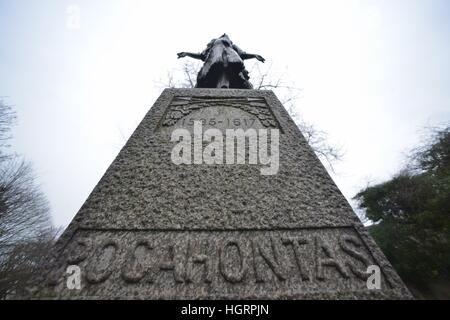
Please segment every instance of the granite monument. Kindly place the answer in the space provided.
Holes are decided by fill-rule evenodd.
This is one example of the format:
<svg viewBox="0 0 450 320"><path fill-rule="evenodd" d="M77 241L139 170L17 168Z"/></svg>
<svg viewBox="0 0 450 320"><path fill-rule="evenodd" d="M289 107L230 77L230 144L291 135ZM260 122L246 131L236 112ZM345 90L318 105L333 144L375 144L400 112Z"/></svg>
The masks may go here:
<svg viewBox="0 0 450 320"><path fill-rule="evenodd" d="M193 56L205 61L195 89L165 89L103 176L71 223L57 242L48 272L34 291L36 297L63 299L345 299L398 299L411 298L410 293L351 208L283 106L271 91L251 90L242 60L255 57L263 62L262 56L244 54L225 35L212 41L205 52L199 55L180 52L179 56Z"/></svg>

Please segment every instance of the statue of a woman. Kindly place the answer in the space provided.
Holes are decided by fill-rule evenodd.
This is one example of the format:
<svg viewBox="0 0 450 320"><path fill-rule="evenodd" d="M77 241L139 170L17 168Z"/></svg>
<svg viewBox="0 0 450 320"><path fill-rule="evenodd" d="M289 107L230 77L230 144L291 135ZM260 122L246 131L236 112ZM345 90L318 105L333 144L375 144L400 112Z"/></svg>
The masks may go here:
<svg viewBox="0 0 450 320"><path fill-rule="evenodd" d="M265 60L262 56L254 54L250 54L243 51L232 42L225 33L219 38L211 40L208 44L206 49L201 53L194 53L184 52L178 53L178 58L182 58L187 56L196 59L202 60L204 64L197 76L196 88L233 88L252 89L252 85L249 81L249 77L248 72L245 68L243 60L255 58L263 63Z"/></svg>

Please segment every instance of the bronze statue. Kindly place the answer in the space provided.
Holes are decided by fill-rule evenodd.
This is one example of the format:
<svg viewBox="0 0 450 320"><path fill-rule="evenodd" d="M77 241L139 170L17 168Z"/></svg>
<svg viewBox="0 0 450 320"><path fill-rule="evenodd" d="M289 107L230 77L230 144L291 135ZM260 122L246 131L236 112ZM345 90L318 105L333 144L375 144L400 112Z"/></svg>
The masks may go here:
<svg viewBox="0 0 450 320"><path fill-rule="evenodd" d="M178 58L189 57L201 60L205 63L197 75L197 81L196 88L231 88L252 89L252 85L249 81L249 73L245 68L243 60L255 58L263 63L265 60L262 56L255 54L250 54L243 51L233 43L227 35L223 34L220 38L214 39L209 42L206 49L201 53L196 53L182 52L178 53Z"/></svg>

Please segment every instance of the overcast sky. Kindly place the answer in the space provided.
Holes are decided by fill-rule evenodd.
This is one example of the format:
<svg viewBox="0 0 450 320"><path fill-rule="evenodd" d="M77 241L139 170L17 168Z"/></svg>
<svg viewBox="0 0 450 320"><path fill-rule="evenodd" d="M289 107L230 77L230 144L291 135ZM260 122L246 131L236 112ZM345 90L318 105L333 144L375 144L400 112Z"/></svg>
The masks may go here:
<svg viewBox="0 0 450 320"><path fill-rule="evenodd" d="M14 131L13 149L32 163L39 182L50 201L54 224L66 226L71 220L161 91L154 83L183 63L175 58L178 51L201 51L211 39L226 32L236 44L246 51L261 54L273 65L274 72L285 72L285 78L302 90L296 106L306 121L327 132L331 143L342 145L345 152L343 161L337 164L334 179L348 200L369 181L379 182L392 176L403 164L405 153L419 141L421 128L450 121L450 1L443 0L321 1L184 1L42 0L36 1L0 0L0 96L17 110L19 119ZM79 29L74 15L79 11Z"/></svg>

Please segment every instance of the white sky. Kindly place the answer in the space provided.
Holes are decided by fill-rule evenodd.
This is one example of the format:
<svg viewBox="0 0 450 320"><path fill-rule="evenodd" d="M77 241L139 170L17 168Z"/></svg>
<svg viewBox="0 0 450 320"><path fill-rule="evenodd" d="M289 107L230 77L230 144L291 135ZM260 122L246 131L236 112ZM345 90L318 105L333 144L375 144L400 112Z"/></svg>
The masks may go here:
<svg viewBox="0 0 450 320"><path fill-rule="evenodd" d="M348 200L369 181L378 182L390 177L402 166L405 153L419 141L421 127L450 121L450 2L444 0L308 1L139 1L125 0L47 1L0 0L0 96L7 96L6 102L15 106L20 120L14 131L13 149L33 163L37 177L51 203L55 225L67 225L71 220L161 91L154 83L183 62L175 58L178 51L202 51L209 40L226 32L236 44L246 51L261 54L274 65L275 70L286 70L287 76L302 91L296 107L305 119L328 133L331 142L344 146L345 158L336 167L335 181ZM80 29L68 28L68 8L73 5L80 9Z"/></svg>

